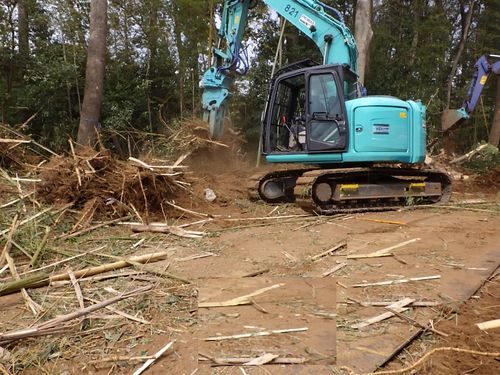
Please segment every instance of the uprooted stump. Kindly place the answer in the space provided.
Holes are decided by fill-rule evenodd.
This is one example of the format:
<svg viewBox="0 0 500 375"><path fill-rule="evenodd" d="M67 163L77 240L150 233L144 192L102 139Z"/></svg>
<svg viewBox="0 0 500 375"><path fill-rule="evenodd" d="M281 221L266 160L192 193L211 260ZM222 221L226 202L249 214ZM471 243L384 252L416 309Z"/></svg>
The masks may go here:
<svg viewBox="0 0 500 375"><path fill-rule="evenodd" d="M55 157L42 167L39 178L43 181L37 185L37 195L39 200L45 203L59 205L73 202L75 208L90 212L92 217L95 211L100 214L115 215L122 215L133 212L150 213L161 213L166 200L173 200L183 191L189 190L189 184L186 180L181 166L152 166L147 164L120 161L113 158L108 150L98 151L89 149L78 152L78 155Z"/></svg>

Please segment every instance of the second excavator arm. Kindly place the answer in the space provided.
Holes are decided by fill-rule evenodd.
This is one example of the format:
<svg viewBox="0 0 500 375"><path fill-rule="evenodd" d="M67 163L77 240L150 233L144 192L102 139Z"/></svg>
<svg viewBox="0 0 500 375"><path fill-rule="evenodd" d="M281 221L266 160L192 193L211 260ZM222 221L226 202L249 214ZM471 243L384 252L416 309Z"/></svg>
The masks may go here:
<svg viewBox="0 0 500 375"><path fill-rule="evenodd" d="M246 74L249 68L248 58L241 47L248 19L248 12L254 0L225 0L221 17L221 25L218 32L219 40L218 46L214 50L212 65L204 75L202 81L203 93L202 104L205 121L209 123L212 138L218 138L222 135L225 110L227 100L231 95L231 87L237 74ZM317 0L262 0L266 5L274 10L313 41L320 50L323 56L323 64L347 64L355 73L357 69L357 49L354 37L337 10Z"/></svg>
<svg viewBox="0 0 500 375"><path fill-rule="evenodd" d="M456 110L444 110L442 118L442 128L443 132L447 132L453 129L464 120L468 119L470 115L475 109L481 97L485 85L489 78L493 74L500 75L500 55L482 55L476 62L474 66L474 74L468 90L466 99L462 105L462 107ZM494 62L489 62L492 60L497 60Z"/></svg>

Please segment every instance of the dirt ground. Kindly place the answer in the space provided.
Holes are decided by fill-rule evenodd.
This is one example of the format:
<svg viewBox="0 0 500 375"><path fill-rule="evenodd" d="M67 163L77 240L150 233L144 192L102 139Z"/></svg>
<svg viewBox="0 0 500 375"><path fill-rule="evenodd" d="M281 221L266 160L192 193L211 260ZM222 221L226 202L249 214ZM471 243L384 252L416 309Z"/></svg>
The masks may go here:
<svg viewBox="0 0 500 375"><path fill-rule="evenodd" d="M379 371L398 371L413 364L435 347L462 348L491 353L500 352L500 330L480 331L474 323L500 318L500 280L498 274L500 259L500 195L490 186L480 191L459 185L449 208L432 208L328 217L308 216L292 205L271 206L246 200L246 181L253 171L226 159L224 167L213 168L211 159L192 176L194 199L182 198L173 203L201 214L182 212L168 223L174 225L202 222L187 228L204 233L202 238L192 239L180 238L171 234L132 233L126 225L102 227L68 240L54 238L72 227L62 221L56 226L41 266L72 256L95 252L53 268L51 272L80 269L126 257L161 251L169 251L167 259L149 266L149 271L129 275L134 269L119 271L124 276L106 280L83 280L79 281L84 296L100 301L141 286L153 285L152 291L112 306L128 314L128 318L111 310L100 311L57 335L29 339L5 346L0 355L0 372L7 374L130 374L142 363L131 358L152 355L170 341L174 346L145 373L153 374L358 374ZM35 318L26 307L20 293L1 297L0 333L25 328L45 319L73 311L79 307L73 285L60 285L29 291L31 297L45 309L43 314ZM454 352L436 353L412 372L416 374L500 374L500 358ZM416 324L395 316L359 329L355 326L364 320L388 312L384 307L370 305L374 302L392 303L410 297L417 305L409 305L402 315L425 326L430 322L447 337L427 331L422 334ZM211 367L216 359L232 357L254 358L271 353L285 359L298 358L308 361L305 365L225 366ZM281 285L273 290L251 298L249 303L232 307L198 308L198 302L225 301L274 285ZM393 250L394 256L354 259L349 256L369 253L405 242L409 244ZM210 337L252 334L250 338L205 341ZM171 278L157 276L166 270L193 283L184 284ZM214 203L204 202L203 195L208 187L218 196ZM44 229L40 226L23 232L23 236L34 238ZM263 332L291 329L300 331L258 336ZM10 223L11 213L3 210L2 223ZM331 253L322 254L342 242L347 245ZM9 201L10 193L1 196L0 204ZM18 254L19 269L27 262ZM8 280L7 273L0 274L0 282ZM382 281L393 282L377 286L368 285ZM334 268L335 272L325 277L324 273ZM23 245L23 238L15 237Z"/></svg>

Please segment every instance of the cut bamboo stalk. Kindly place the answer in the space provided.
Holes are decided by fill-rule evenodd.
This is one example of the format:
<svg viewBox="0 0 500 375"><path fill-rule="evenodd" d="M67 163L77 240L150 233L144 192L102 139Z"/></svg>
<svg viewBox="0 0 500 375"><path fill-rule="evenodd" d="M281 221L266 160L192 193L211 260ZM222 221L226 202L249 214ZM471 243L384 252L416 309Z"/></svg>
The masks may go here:
<svg viewBox="0 0 500 375"><path fill-rule="evenodd" d="M416 238L398 244L393 246L382 249L371 253L365 254L356 254L348 255L347 259L355 259L370 258L385 257L394 255L391 252L391 251L405 246L416 242L421 240L421 238Z"/></svg>
<svg viewBox="0 0 500 375"><path fill-rule="evenodd" d="M179 227L169 226L147 225L139 225L135 226L132 226L131 229L134 233L141 233L146 232L157 233L161 233L172 234L179 237L188 238L198 239L204 236L203 232L185 230Z"/></svg>
<svg viewBox="0 0 500 375"><path fill-rule="evenodd" d="M2 205L0 205L0 209L6 208L15 204L35 194L36 193L33 192L23 195L17 199L14 200Z"/></svg>
<svg viewBox="0 0 500 375"><path fill-rule="evenodd" d="M30 309L35 316L38 315L39 312L43 310L41 306L38 304L30 297L25 288L21 288L20 290L27 307ZM9 266L10 271L12 275L16 280L20 280L20 278L16 268L13 259L9 254L8 251L5 255L5 257Z"/></svg>
<svg viewBox="0 0 500 375"><path fill-rule="evenodd" d="M142 265L148 263L156 262L164 259L169 256L169 252L160 252L156 253L150 254L128 258L128 259L95 267L87 268L74 272L74 276L77 278L89 277L95 275L128 267L132 265L138 264ZM56 275L50 276L46 274L37 275L33 277L5 283L4 285L0 286L0 296L17 292L24 288L34 288L48 285L52 282L70 280L70 276L69 276L67 272Z"/></svg>
<svg viewBox="0 0 500 375"><path fill-rule="evenodd" d="M259 366L267 364L279 357L279 355L270 353L267 353L259 357L253 359L245 363L244 362L244 366Z"/></svg>
<svg viewBox="0 0 500 375"><path fill-rule="evenodd" d="M495 319L497 320L492 320L476 324L480 330L488 330L493 329L500 328L500 319Z"/></svg>
<svg viewBox="0 0 500 375"><path fill-rule="evenodd" d="M139 375L143 373L145 371L159 359L173 344L173 342L170 342L157 352L154 356L154 358L150 359L144 363L141 367L134 372L133 375Z"/></svg>
<svg viewBox="0 0 500 375"><path fill-rule="evenodd" d="M398 302L396 301L359 301L349 297L348 298L350 301L346 303L353 304L355 303L365 307L369 306L378 307L386 307L392 304ZM441 302L433 301L415 301L409 306L414 307L435 307L443 304Z"/></svg>
<svg viewBox="0 0 500 375"><path fill-rule="evenodd" d="M52 211L52 208L48 208L34 215L19 222L18 227L20 227L32 221L33 221L51 211ZM10 230L11 229L7 229L0 232L0 235L7 234Z"/></svg>
<svg viewBox="0 0 500 375"><path fill-rule="evenodd" d="M428 280L433 280L440 279L442 275L437 275L435 276L431 276L419 277L403 279L395 280L384 281L380 282L372 283L356 284L351 287L355 288L371 286L378 286L393 285L411 282L423 281Z"/></svg>
<svg viewBox="0 0 500 375"><path fill-rule="evenodd" d="M286 329L278 330L274 330L258 332L241 334L226 336L218 336L205 338L204 341L220 341L227 340L240 339L256 337L268 336L276 334L292 333L309 331L307 327L301 328Z"/></svg>
<svg viewBox="0 0 500 375"><path fill-rule="evenodd" d="M8 230L8 236L0 257L0 267L6 261L6 257L10 250L12 246L12 242L13 236L17 228L18 216L16 213L9 229Z"/></svg>
<svg viewBox="0 0 500 375"><path fill-rule="evenodd" d="M244 278L250 278L261 275L265 273L271 272L270 271L270 269L268 268L260 270L241 276Z"/></svg>
<svg viewBox="0 0 500 375"><path fill-rule="evenodd" d="M8 139L0 138L0 143L7 143L24 144L28 144L32 142L29 140L24 140Z"/></svg>
<svg viewBox="0 0 500 375"><path fill-rule="evenodd" d="M366 221L371 222L387 224L402 226L406 226L408 224L404 222L393 221L376 219L365 218L359 217L358 220Z"/></svg>
<svg viewBox="0 0 500 375"><path fill-rule="evenodd" d="M395 310L388 307L386 307L387 310L392 313L399 318L408 322L418 328L421 328L425 330L429 330L439 335L444 337L448 337L449 335L443 332L439 331L435 329L430 325L421 324L421 323Z"/></svg>
<svg viewBox="0 0 500 375"><path fill-rule="evenodd" d="M100 247L90 251L70 257L39 268L22 273L20 276L25 276L25 275L34 273L39 272L45 269L52 268L58 265L63 264L75 259L91 254L106 248L108 246L106 245Z"/></svg>
<svg viewBox="0 0 500 375"><path fill-rule="evenodd" d="M65 239L74 238L79 236L93 231L100 228L111 225L130 218L130 216L126 216L121 218L108 221L80 231L74 233L70 233L66 234L56 237L56 239Z"/></svg>
<svg viewBox="0 0 500 375"><path fill-rule="evenodd" d="M98 310L127 298L139 295L150 291L153 287L152 285L140 288L133 291L124 293L119 296L104 301L73 312L50 320L33 327L5 333L0 335L0 344L9 343L25 338L49 334L65 329L64 323L90 314Z"/></svg>
<svg viewBox="0 0 500 375"><path fill-rule="evenodd" d="M205 218L209 218L213 216L207 214L201 213L194 211L186 209L175 204L171 202L167 201L165 201L165 203L174 208L180 211L196 216Z"/></svg>
<svg viewBox="0 0 500 375"><path fill-rule="evenodd" d="M145 320L137 317L115 308L111 306L106 306L105 308L110 311L114 313L132 321L133 321L148 325L152 323L150 322ZM86 297L85 299L94 303L100 303L100 302L91 298Z"/></svg>
<svg viewBox="0 0 500 375"><path fill-rule="evenodd" d="M30 267L35 267L38 261L38 259L42 253L46 245L51 229L50 227L46 227L44 236L33 256L30 262Z"/></svg>
<svg viewBox="0 0 500 375"><path fill-rule="evenodd" d="M158 165L150 165L140 160L133 157L129 157L129 161L147 169L154 171L154 169L186 169L187 167L188 166L174 165L170 166Z"/></svg>
<svg viewBox="0 0 500 375"><path fill-rule="evenodd" d="M346 242L341 242L343 243L338 244L331 248L323 252L312 257L311 260L314 262L334 252L344 248L348 245L347 244Z"/></svg>
<svg viewBox="0 0 500 375"><path fill-rule="evenodd" d="M182 258L176 258L175 261L178 262L184 262L211 257L217 256L216 254L209 252L204 252L206 253L194 255Z"/></svg>
<svg viewBox="0 0 500 375"><path fill-rule="evenodd" d="M333 274L339 270L347 266L347 263L341 263L326 271L322 274L323 277L327 277Z"/></svg>
<svg viewBox="0 0 500 375"><path fill-rule="evenodd" d="M227 307L252 304L252 298L267 292L271 290L279 288L286 284L276 284L269 287L263 288L256 291L247 295L242 296L228 300L220 302L200 302L198 305L199 308Z"/></svg>
<svg viewBox="0 0 500 375"><path fill-rule="evenodd" d="M134 271L130 272L123 272L107 275L97 276L85 278L82 278L78 279L79 284L80 283L85 282L91 282L102 281L121 277L136 276L145 274L147 272L141 271ZM71 281L58 281L54 282L50 282L52 287L57 287L69 285L71 284Z"/></svg>
<svg viewBox="0 0 500 375"><path fill-rule="evenodd" d="M356 329L360 329L387 319L395 315L393 312L388 311L384 313L367 319L366 319L359 323L352 325L351 328ZM416 300L409 298L405 298L392 304L387 307L389 310L389 308L400 313L409 309L405 306L408 306Z"/></svg>
<svg viewBox="0 0 500 375"><path fill-rule="evenodd" d="M74 274L70 269L68 272L73 288L75 289L75 293L81 309L84 309L85 307L83 294L77 279L76 278Z"/></svg>
<svg viewBox="0 0 500 375"><path fill-rule="evenodd" d="M213 363L213 365L220 366L227 366L242 365L258 358L249 358L229 357L227 358L209 358ZM285 365L298 365L307 363L309 359L303 358L288 358L284 357L284 358L277 357L271 361L266 364Z"/></svg>

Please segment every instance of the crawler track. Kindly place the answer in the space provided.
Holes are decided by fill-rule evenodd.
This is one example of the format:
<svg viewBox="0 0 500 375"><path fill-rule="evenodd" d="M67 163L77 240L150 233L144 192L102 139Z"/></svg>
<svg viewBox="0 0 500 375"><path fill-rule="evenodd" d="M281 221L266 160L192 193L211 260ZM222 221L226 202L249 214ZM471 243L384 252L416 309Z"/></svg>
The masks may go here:
<svg viewBox="0 0 500 375"><path fill-rule="evenodd" d="M269 203L287 203L294 202L304 210L311 213L326 215L392 210L411 205L434 204L445 204L451 196L451 179L447 174L437 170L389 168L381 167L368 167L364 168L316 169L286 170L253 175L249 184L248 192L251 199L261 199ZM420 185L425 182L439 187L439 192L430 194L427 190L411 191L404 195L400 193L393 196L389 194L364 196L358 192L354 197L321 200L315 192L318 184L325 183L333 187L350 185L355 186L397 186L400 190L413 184ZM282 181L284 195L278 199L266 199L261 192L261 186L267 180Z"/></svg>

